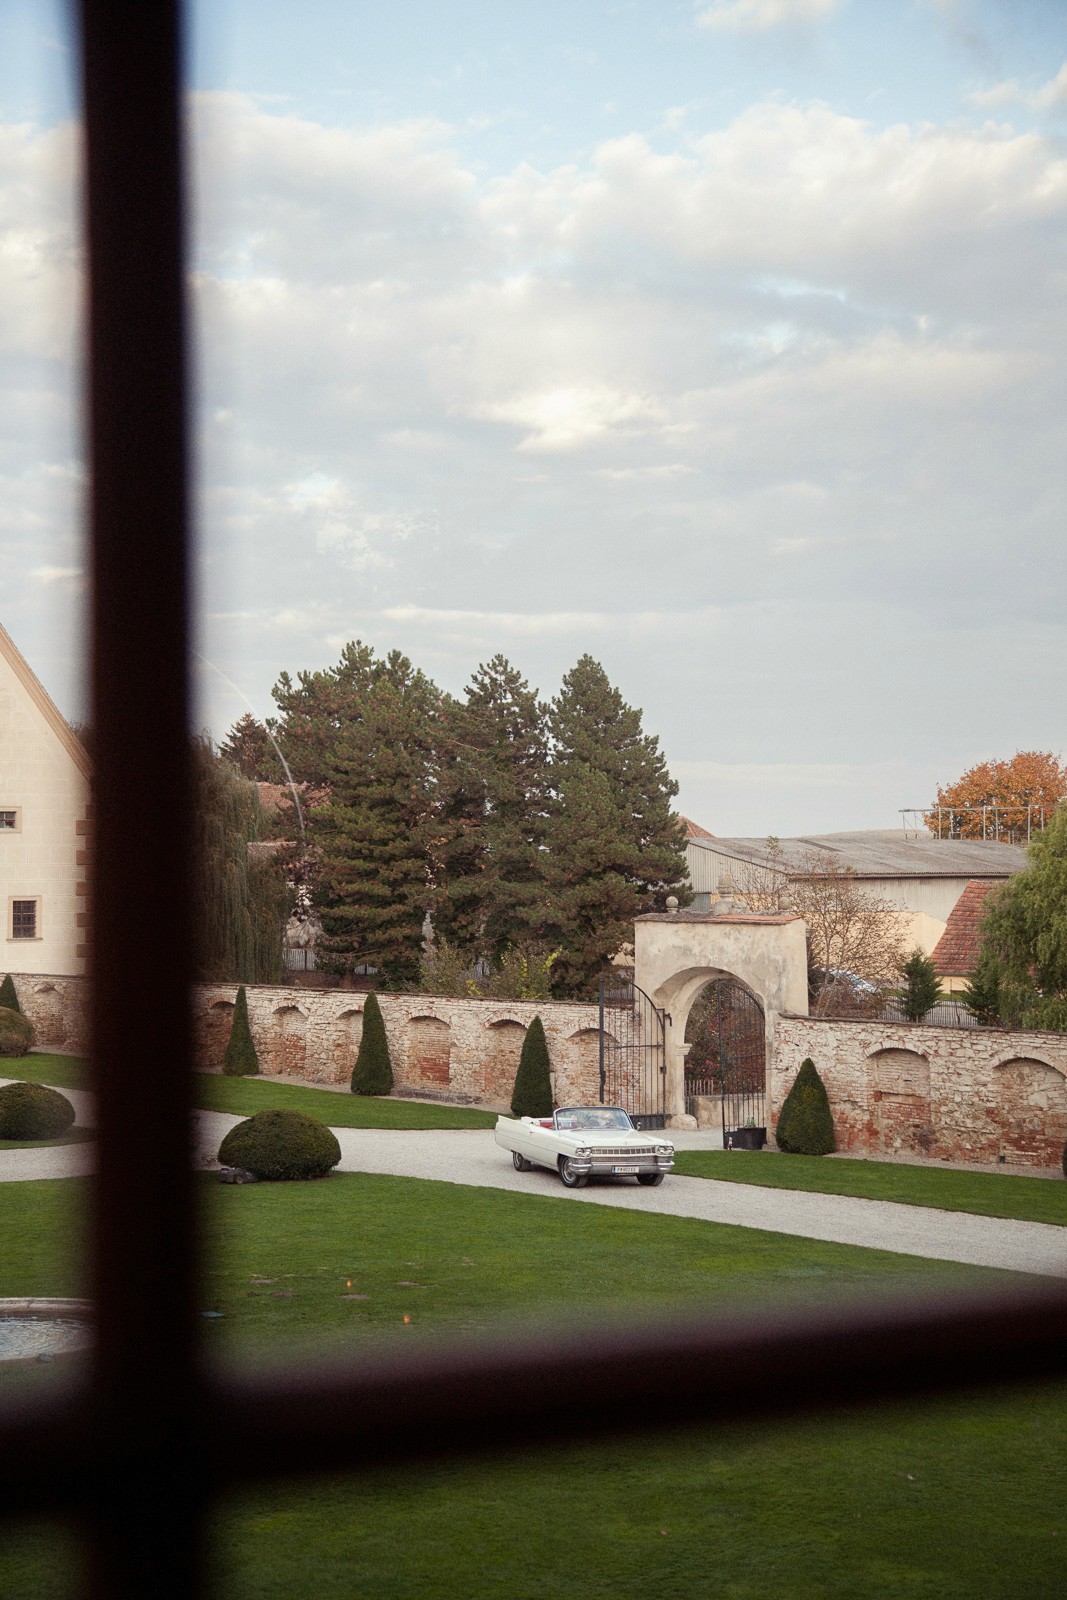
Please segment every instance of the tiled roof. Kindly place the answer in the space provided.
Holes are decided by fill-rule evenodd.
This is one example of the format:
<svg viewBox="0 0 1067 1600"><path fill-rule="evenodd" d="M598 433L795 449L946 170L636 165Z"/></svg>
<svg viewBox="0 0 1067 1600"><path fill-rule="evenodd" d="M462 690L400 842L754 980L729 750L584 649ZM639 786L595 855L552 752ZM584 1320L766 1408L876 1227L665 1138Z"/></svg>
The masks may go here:
<svg viewBox="0 0 1067 1600"><path fill-rule="evenodd" d="M996 884L988 880L969 881L949 916L945 930L931 956L938 976L949 977L966 977L975 969L979 953L981 925L985 899Z"/></svg>
<svg viewBox="0 0 1067 1600"><path fill-rule="evenodd" d="M679 820L683 823L685 830L686 839L712 839L717 837L687 817L681 815Z"/></svg>

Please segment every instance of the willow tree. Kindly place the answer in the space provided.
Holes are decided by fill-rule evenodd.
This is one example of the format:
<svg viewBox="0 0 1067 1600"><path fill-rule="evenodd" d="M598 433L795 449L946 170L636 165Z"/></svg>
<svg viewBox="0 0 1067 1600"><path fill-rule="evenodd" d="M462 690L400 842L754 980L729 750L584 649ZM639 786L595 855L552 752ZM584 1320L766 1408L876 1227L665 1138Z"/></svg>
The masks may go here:
<svg viewBox="0 0 1067 1600"><path fill-rule="evenodd" d="M195 899L195 955L197 976L204 981L272 982L279 977L284 931L290 908L291 895L282 871L270 851L250 849L257 841L261 821L257 785L243 778L231 764L217 756L207 739L195 741L194 760L196 802L194 855Z"/></svg>

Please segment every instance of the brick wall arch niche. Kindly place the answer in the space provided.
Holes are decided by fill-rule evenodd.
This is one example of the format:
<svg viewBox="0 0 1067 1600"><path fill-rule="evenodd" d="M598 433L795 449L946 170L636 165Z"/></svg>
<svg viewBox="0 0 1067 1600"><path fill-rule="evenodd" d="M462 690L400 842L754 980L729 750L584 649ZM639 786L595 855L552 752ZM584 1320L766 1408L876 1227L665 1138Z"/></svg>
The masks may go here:
<svg viewBox="0 0 1067 1600"><path fill-rule="evenodd" d="M55 984L43 983L34 986L30 1005L27 1009L34 1027L38 1046L49 1045L59 1048L65 1044L68 1036L62 999Z"/></svg>
<svg viewBox="0 0 1067 1600"><path fill-rule="evenodd" d="M302 1075L305 1071L307 1044L307 1018L297 1005L287 1005L276 1008L273 1014L274 1034L271 1053L271 1072Z"/></svg>
<svg viewBox="0 0 1067 1600"><path fill-rule="evenodd" d="M1008 1162L1036 1166L1059 1166L1067 1141L1067 1076L1047 1063L1033 1057L1011 1057L993 1068L1001 1145L996 1154L1003 1154Z"/></svg>
<svg viewBox="0 0 1067 1600"><path fill-rule="evenodd" d="M345 1084L350 1080L362 1038L363 1024L363 1008L350 1008L341 1013L334 1028L332 1042L332 1081Z"/></svg>
<svg viewBox="0 0 1067 1600"><path fill-rule="evenodd" d="M487 1053L484 1064L482 1092L485 1099L502 1108L509 1108L526 1031L525 1025L513 1018L501 1018L487 1023L493 1045Z"/></svg>
<svg viewBox="0 0 1067 1600"><path fill-rule="evenodd" d="M231 1029L234 1004L231 1000L220 999L212 1003L200 1016L198 1030L198 1066L211 1070L221 1070L225 1050Z"/></svg>
<svg viewBox="0 0 1067 1600"><path fill-rule="evenodd" d="M869 1057L870 1113L877 1148L888 1153L913 1154L930 1154L936 1137L932 1122L929 1061L924 1055L911 1050L890 1048L875 1052Z"/></svg>
<svg viewBox="0 0 1067 1600"><path fill-rule="evenodd" d="M439 1092L448 1088L451 1080L451 1025L430 1013L411 1017L407 1026L407 1051L408 1085L414 1091Z"/></svg>
<svg viewBox="0 0 1067 1600"><path fill-rule="evenodd" d="M557 1063L553 1061L553 1083L557 1105L596 1103L599 1092L601 1030L597 1028L582 1028L571 1034L566 1041L566 1058ZM605 1039L614 1037L605 1031Z"/></svg>

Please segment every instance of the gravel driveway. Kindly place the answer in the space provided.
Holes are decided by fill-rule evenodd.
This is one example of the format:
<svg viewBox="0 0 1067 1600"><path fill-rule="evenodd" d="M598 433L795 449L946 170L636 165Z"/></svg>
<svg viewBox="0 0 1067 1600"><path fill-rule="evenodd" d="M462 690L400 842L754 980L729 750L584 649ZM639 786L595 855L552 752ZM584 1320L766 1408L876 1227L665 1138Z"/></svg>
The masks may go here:
<svg viewBox="0 0 1067 1600"><path fill-rule="evenodd" d="M597 1204L740 1226L923 1257L1067 1278L1067 1229L1046 1224L984 1217L887 1202L674 1176L657 1188L642 1188L635 1183L602 1181L578 1190L565 1190L555 1175L537 1168L522 1174L515 1172L509 1154L496 1145L491 1130L392 1130L335 1128L342 1151L341 1171L389 1174L546 1196L566 1203ZM72 1145L49 1149L0 1152L0 1181L74 1175L91 1169L92 1145ZM241 1118L223 1113L197 1112L197 1165L214 1166L219 1141ZM83 1102L88 1097L68 1093L72 1101ZM79 1123L87 1112L79 1103Z"/></svg>

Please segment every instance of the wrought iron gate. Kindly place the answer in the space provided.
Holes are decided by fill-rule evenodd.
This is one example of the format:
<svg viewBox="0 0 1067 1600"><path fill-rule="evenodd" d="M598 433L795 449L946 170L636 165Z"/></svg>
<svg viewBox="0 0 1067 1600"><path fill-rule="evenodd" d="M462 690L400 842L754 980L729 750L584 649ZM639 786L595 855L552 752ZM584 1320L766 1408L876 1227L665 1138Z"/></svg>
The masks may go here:
<svg viewBox="0 0 1067 1600"><path fill-rule="evenodd" d="M601 978L599 993L600 1051L599 1102L622 1106L630 1115L636 1127L647 1129L664 1128L666 1109L666 1085L665 1014L633 981L632 975L622 972Z"/></svg>
<svg viewBox="0 0 1067 1600"><path fill-rule="evenodd" d="M708 985L696 1003L703 1011L686 1059L685 1079L686 1111L694 1115L697 1096L713 1097L720 1101L724 1147L730 1147L731 1136L747 1128L766 1128L766 1056L764 1011L758 999L742 984L732 979L719 979Z"/></svg>

